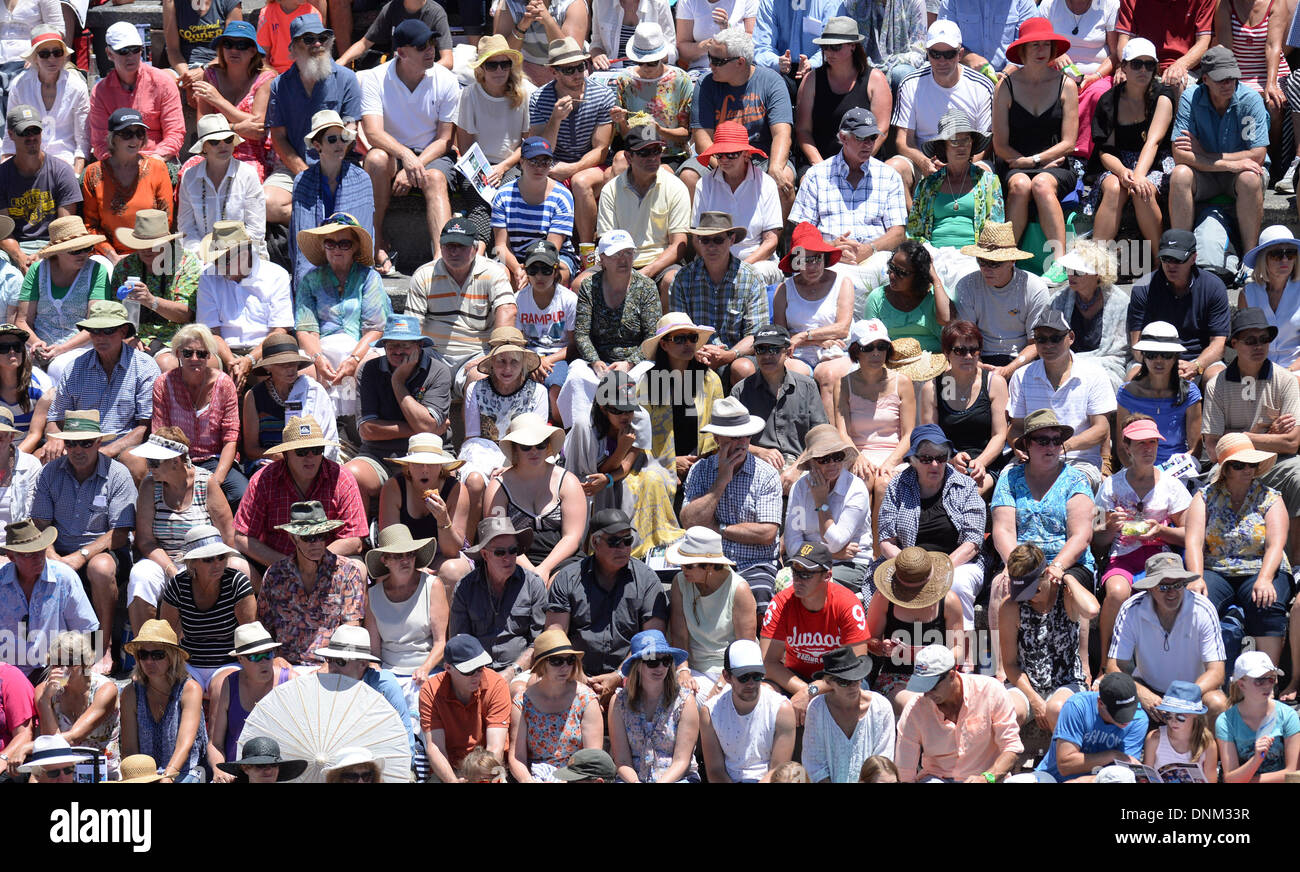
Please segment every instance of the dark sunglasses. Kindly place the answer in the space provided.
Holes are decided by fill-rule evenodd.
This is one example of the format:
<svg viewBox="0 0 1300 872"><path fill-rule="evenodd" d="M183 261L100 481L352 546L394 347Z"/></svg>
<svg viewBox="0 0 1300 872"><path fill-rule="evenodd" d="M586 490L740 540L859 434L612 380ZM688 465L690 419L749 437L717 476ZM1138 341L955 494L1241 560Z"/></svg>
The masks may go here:
<svg viewBox="0 0 1300 872"><path fill-rule="evenodd" d="M519 445L518 448L524 451L542 451L547 449L551 443L549 439L534 445Z"/></svg>
<svg viewBox="0 0 1300 872"><path fill-rule="evenodd" d="M219 139L211 139L205 140L205 142L212 143L229 145L233 145L234 141L234 135L233 135Z"/></svg>
<svg viewBox="0 0 1300 872"><path fill-rule="evenodd" d="M323 137L322 139L324 143L332 145L337 144L341 141L344 141L343 135L337 134L330 134Z"/></svg>
<svg viewBox="0 0 1300 872"><path fill-rule="evenodd" d="M65 53L61 47L56 49L45 49L39 50L36 54L40 59L61 58L63 57Z"/></svg>
<svg viewBox="0 0 1300 872"><path fill-rule="evenodd" d="M934 455L922 454L918 453L913 456L921 465L943 464L947 463L949 456L947 453Z"/></svg>
<svg viewBox="0 0 1300 872"><path fill-rule="evenodd" d="M62 767L53 769L49 768L43 768L42 771L46 777L62 777L76 775L76 765L69 765Z"/></svg>
<svg viewBox="0 0 1300 872"><path fill-rule="evenodd" d="M1129 65L1132 70L1139 71L1144 70L1154 72L1158 66L1158 61L1154 60L1146 60L1135 59L1124 62Z"/></svg>
<svg viewBox="0 0 1300 872"><path fill-rule="evenodd" d="M709 54L708 59L710 66L715 67L721 67L739 58L733 57L719 58Z"/></svg>
<svg viewBox="0 0 1300 872"><path fill-rule="evenodd" d="M641 158L656 158L662 155L664 151L664 146L656 144L651 145L632 151L632 154Z"/></svg>
<svg viewBox="0 0 1300 872"><path fill-rule="evenodd" d="M1028 441L1036 445L1045 447L1050 446L1060 447L1064 445L1065 441L1064 437L1058 435L1056 436L1033 436L1027 437Z"/></svg>
<svg viewBox="0 0 1300 872"><path fill-rule="evenodd" d="M1297 249L1293 248L1287 248L1283 249L1272 249L1268 251L1267 255L1268 259L1279 260L1287 259L1292 260L1296 259L1298 254Z"/></svg>
<svg viewBox="0 0 1300 872"><path fill-rule="evenodd" d="M313 446L315 447L300 448L293 450L297 457L303 458L313 456L322 456L325 450L323 446Z"/></svg>
<svg viewBox="0 0 1300 872"><path fill-rule="evenodd" d="M830 52L835 52L846 49L851 47L852 44L848 43L835 43L831 44L825 44L821 46L823 53Z"/></svg>
<svg viewBox="0 0 1300 872"><path fill-rule="evenodd" d="M296 538L300 541L307 544L313 544L328 540L330 538L330 534L326 533L316 533L312 534L297 536Z"/></svg>
<svg viewBox="0 0 1300 872"><path fill-rule="evenodd" d="M696 332L680 332L674 334L670 337L670 341L674 344L683 345L696 343L699 339L699 334Z"/></svg>
<svg viewBox="0 0 1300 872"><path fill-rule="evenodd" d="M953 346L950 350L950 354L962 357L977 357L980 353L980 348L973 346Z"/></svg>
<svg viewBox="0 0 1300 872"><path fill-rule="evenodd" d="M274 651L265 651L252 654L242 655L251 662L264 662L273 659L274 655Z"/></svg>
<svg viewBox="0 0 1300 872"><path fill-rule="evenodd" d="M506 547L502 547L487 549L494 557L502 558L507 556L514 557L521 553L522 549L517 545Z"/></svg>
<svg viewBox="0 0 1300 872"><path fill-rule="evenodd" d="M932 49L927 50L928 57L933 60L952 60L956 58L958 54L958 49L952 49L943 51Z"/></svg>
<svg viewBox="0 0 1300 872"><path fill-rule="evenodd" d="M784 350L784 346L776 345L762 345L760 346L755 346L754 351L757 356L772 355L780 354Z"/></svg>
<svg viewBox="0 0 1300 872"><path fill-rule="evenodd" d="M196 358L202 360L207 360L210 356L210 352L205 349L191 349L188 348L180 350L181 358L188 359Z"/></svg>
<svg viewBox="0 0 1300 872"><path fill-rule="evenodd" d="M1052 334L1036 334L1033 341L1037 344L1055 345L1062 343L1068 334L1066 333L1056 333Z"/></svg>
<svg viewBox="0 0 1300 872"><path fill-rule="evenodd" d="M766 674L759 672L751 672L741 675L734 675L733 678L736 682L741 684L758 683L764 680Z"/></svg>
<svg viewBox="0 0 1300 872"><path fill-rule="evenodd" d="M891 343L884 341L878 341L865 346L862 350L867 353L888 353L892 348Z"/></svg>
<svg viewBox="0 0 1300 872"><path fill-rule="evenodd" d="M340 783L373 783L375 779L374 773L368 770L363 772L345 772L338 775L337 778Z"/></svg>
<svg viewBox="0 0 1300 872"><path fill-rule="evenodd" d="M1257 470L1259 463L1248 463L1240 461L1230 460L1224 464L1227 470L1237 472L1248 469L1253 470Z"/></svg>
<svg viewBox="0 0 1300 872"><path fill-rule="evenodd" d="M1171 351L1145 351L1141 352L1144 359L1167 360L1171 360L1178 357L1178 353Z"/></svg>
<svg viewBox="0 0 1300 872"><path fill-rule="evenodd" d="M746 152L729 152L725 153L717 153L715 156L720 160L731 160L738 159L747 154Z"/></svg>
<svg viewBox="0 0 1300 872"><path fill-rule="evenodd" d="M696 237L699 243L706 246L712 246L726 244L730 242L730 234L720 234L715 234L699 236Z"/></svg>
<svg viewBox="0 0 1300 872"><path fill-rule="evenodd" d="M906 270L896 266L892 262L887 264L886 270L889 274L904 278L913 275L913 271L910 270Z"/></svg>
<svg viewBox="0 0 1300 872"><path fill-rule="evenodd" d="M1186 582L1170 582L1158 584L1156 587L1160 592L1172 592L1182 589L1186 586Z"/></svg>
<svg viewBox="0 0 1300 872"><path fill-rule="evenodd" d="M992 269L1001 267L1010 264L1010 261L991 260L983 258L977 258L978 267L982 269Z"/></svg>
<svg viewBox="0 0 1300 872"><path fill-rule="evenodd" d="M68 255L73 256L88 256L94 253L94 246L87 246L87 247L75 249L67 252ZM114 330L117 328L101 328L100 329ZM91 333L96 333L96 330L90 330ZM104 332L97 335L107 335Z"/></svg>
<svg viewBox="0 0 1300 872"><path fill-rule="evenodd" d="M684 571L711 571L717 567L717 564L705 563L694 563L690 564L683 564L680 568Z"/></svg>
<svg viewBox="0 0 1300 872"><path fill-rule="evenodd" d="M134 653L134 657L138 660L143 661L158 661L166 659L167 655L166 650L160 649L153 649L147 650L138 648Z"/></svg>
<svg viewBox="0 0 1300 872"><path fill-rule="evenodd" d="M236 39L228 39L223 39L220 45L226 50L249 51L254 49L256 44L252 40Z"/></svg>
<svg viewBox="0 0 1300 872"><path fill-rule="evenodd" d="M1191 258L1178 258L1173 256L1161 255L1160 258L1161 263L1172 265L1183 265Z"/></svg>
<svg viewBox="0 0 1300 872"><path fill-rule="evenodd" d="M121 139L130 141L138 139L143 140L147 139L147 131L137 128L131 128L117 133L116 136Z"/></svg>
<svg viewBox="0 0 1300 872"><path fill-rule="evenodd" d="M606 545L612 548L630 547L634 541L634 536L630 534L619 537L610 536L605 538Z"/></svg>
<svg viewBox="0 0 1300 872"><path fill-rule="evenodd" d="M807 570L796 568L792 570L793 577L805 580L818 577L824 574L824 570Z"/></svg>
<svg viewBox="0 0 1300 872"><path fill-rule="evenodd" d="M816 462L822 465L828 465L843 462L846 458L846 454L843 450L834 453L815 458Z"/></svg>
<svg viewBox="0 0 1300 872"><path fill-rule="evenodd" d="M142 53L142 46L133 46L118 50L114 50L117 55L124 57Z"/></svg>
<svg viewBox="0 0 1300 872"><path fill-rule="evenodd" d="M309 33L301 35L298 39L304 44L309 46L319 44L324 44L329 38L327 35L319 33Z"/></svg>
<svg viewBox="0 0 1300 872"><path fill-rule="evenodd" d="M118 327L105 327L101 328L86 328L89 333L94 336L106 337L116 335L119 329Z"/></svg>
<svg viewBox="0 0 1300 872"><path fill-rule="evenodd" d="M568 654L570 655L557 655L547 658L548 662L558 666L573 666L577 661L576 655Z"/></svg>
<svg viewBox="0 0 1300 872"><path fill-rule="evenodd" d="M322 241L325 248L330 250L349 251L354 247L354 240L350 238L337 240L333 239L326 239Z"/></svg>
<svg viewBox="0 0 1300 872"><path fill-rule="evenodd" d="M531 276L537 276L541 275L548 276L552 275L555 271L555 267L548 264L540 263L535 263L528 266L526 269L527 274Z"/></svg>
<svg viewBox="0 0 1300 872"><path fill-rule="evenodd" d="M1271 342L1267 335L1254 335L1256 336L1243 337L1234 341L1251 347L1266 346Z"/></svg>
<svg viewBox="0 0 1300 872"><path fill-rule="evenodd" d="M0 343L0 354L17 353L23 353L25 349L24 343L20 342L14 342L10 343Z"/></svg>
<svg viewBox="0 0 1300 872"><path fill-rule="evenodd" d="M510 69L512 65L512 61L507 59L508 60L490 60L486 61L481 65L488 70L506 70Z"/></svg>
<svg viewBox="0 0 1300 872"><path fill-rule="evenodd" d="M674 659L672 655L664 655L654 658L642 658L641 663L644 668L653 668L657 667L670 668L674 663Z"/></svg>
<svg viewBox="0 0 1300 872"><path fill-rule="evenodd" d="M585 63L554 67L555 72L560 75L570 76L585 73L587 68Z"/></svg>

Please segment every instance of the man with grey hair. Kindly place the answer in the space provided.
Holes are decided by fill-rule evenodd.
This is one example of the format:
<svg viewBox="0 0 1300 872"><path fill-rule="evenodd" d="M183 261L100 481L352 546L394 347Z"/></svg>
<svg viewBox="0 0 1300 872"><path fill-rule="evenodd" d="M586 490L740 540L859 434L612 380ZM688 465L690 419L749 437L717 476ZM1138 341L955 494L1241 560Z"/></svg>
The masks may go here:
<svg viewBox="0 0 1300 872"><path fill-rule="evenodd" d="M761 150L766 157L755 160L776 181L781 198L783 213L788 213L794 200L794 169L789 159L792 140L793 112L789 91L781 75L772 69L755 66L753 37L740 26L721 30L713 39L707 54L711 70L696 83L691 106L691 134L698 155L713 145L714 130L722 121L736 121L746 128L751 145ZM715 165L716 157L705 163L696 158L683 163L679 174L692 193L701 176Z"/></svg>
<svg viewBox="0 0 1300 872"><path fill-rule="evenodd" d="M277 158L272 174L266 180L267 222L288 224L292 206L293 179L318 158L307 150L304 140L314 113L328 109L336 110L352 131L362 114L361 91L356 74L332 61L333 32L324 26L319 15L307 14L294 19L290 25L292 66L272 82L266 122Z"/></svg>

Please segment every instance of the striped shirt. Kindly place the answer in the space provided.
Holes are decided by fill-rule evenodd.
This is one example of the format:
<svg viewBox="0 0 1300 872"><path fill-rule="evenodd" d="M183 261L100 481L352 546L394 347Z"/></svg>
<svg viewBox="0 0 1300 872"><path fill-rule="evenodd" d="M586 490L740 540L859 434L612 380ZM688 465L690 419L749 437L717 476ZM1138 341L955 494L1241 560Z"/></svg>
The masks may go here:
<svg viewBox="0 0 1300 872"><path fill-rule="evenodd" d="M587 78L582 98L573 112L560 123L554 150L556 160L562 162L577 162L592 148L593 135L598 127L613 124L609 111L617 102L614 91L600 83ZM555 83L550 82L533 92L529 102L529 116L531 128L545 128L558 98Z"/></svg>
<svg viewBox="0 0 1300 872"><path fill-rule="evenodd" d="M38 402L45 392L52 390L53 386L49 376L41 368L32 366L30 381L28 388L28 407L25 412L19 403L9 403L0 397L0 408L7 408L14 417L14 426L21 434L26 435L29 431L32 414Z"/></svg>
<svg viewBox="0 0 1300 872"><path fill-rule="evenodd" d="M467 358L482 353L492 327L494 311L501 305L514 304L516 298L504 265L480 255L476 257L465 284L458 284L449 274L441 258L420 267L411 279L405 313L422 319L422 333L433 339L436 350L446 359Z"/></svg>
<svg viewBox="0 0 1300 872"><path fill-rule="evenodd" d="M182 510L173 509L164 498L162 481L156 481L153 486L154 516L153 525L153 535L158 544L173 561L178 561L185 550L185 537L192 527L198 525L208 525L212 523L207 507L208 486L211 472L199 466L194 466L193 496L189 506Z"/></svg>
<svg viewBox="0 0 1300 872"><path fill-rule="evenodd" d="M492 202L491 224L493 228L507 228L510 250L522 261L528 248L552 232L565 236L561 251L576 257L571 238L574 230L573 197L568 188L558 182L553 184L541 203L535 205L527 202L519 189L519 179L514 179L501 189Z"/></svg>
<svg viewBox="0 0 1300 872"><path fill-rule="evenodd" d="M215 602L209 609L199 609L194 600L193 577L190 571L183 571L166 583L162 592L162 600L179 610L183 637L180 645L189 653L189 665L199 668L212 668L235 662L228 654L233 646L234 632L238 622L235 615L235 607L243 598L255 596L249 577L227 566L220 580L220 588Z"/></svg>

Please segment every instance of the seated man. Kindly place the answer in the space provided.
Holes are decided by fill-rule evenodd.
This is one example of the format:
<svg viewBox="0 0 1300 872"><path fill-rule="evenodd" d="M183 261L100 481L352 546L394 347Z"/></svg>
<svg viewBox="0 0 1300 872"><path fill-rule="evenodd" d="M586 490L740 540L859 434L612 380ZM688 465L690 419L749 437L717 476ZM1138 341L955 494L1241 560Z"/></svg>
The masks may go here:
<svg viewBox="0 0 1300 872"><path fill-rule="evenodd" d="M389 0L381 9L361 39L346 46L338 60L341 66L349 67L372 49L390 57L397 46L396 30L408 21L419 21L430 33L431 48L436 52L437 62L449 70L453 68L452 34L447 14L442 5L434 0ZM333 17L333 4L331 4L331 18L337 24L344 19ZM347 9L350 18L350 6L343 4Z"/></svg>
<svg viewBox="0 0 1300 872"><path fill-rule="evenodd" d="M690 195L685 185L661 162L665 144L654 123L631 128L626 137L628 169L615 177L601 189L596 231L598 236L617 228L626 229L631 235L638 249L632 266L647 277L657 281L661 298L665 305L673 282L686 252L686 232L690 224Z"/></svg>
<svg viewBox="0 0 1300 872"><path fill-rule="evenodd" d="M456 217L445 223L440 232L440 255L418 269L411 278L404 313L420 320L422 333L432 340L434 350L450 368L454 398L463 398L467 384L484 377L475 364L482 359L491 332L495 327L514 326L517 313L514 290L505 267L498 262L477 253L474 225L467 218Z"/></svg>
<svg viewBox="0 0 1300 872"><path fill-rule="evenodd" d="M793 223L808 222L817 227L827 241L841 249L842 255L834 270L854 281L857 301L853 311L860 311L865 297L885 281L885 267L894 248L904 240L908 209L903 180L894 169L872 156L875 144L881 133L874 116L867 108L855 107L844 114L837 135L843 148L834 156L810 168L803 178L788 220Z"/></svg>
<svg viewBox="0 0 1300 872"><path fill-rule="evenodd" d="M762 620L759 642L769 680L789 694L798 722L802 724L811 698L830 689L827 681L813 676L822 669L822 654L850 645L858 655L866 654L868 638L865 610L857 597L846 587L832 581L833 556L824 543L805 542L791 558L792 582L772 599Z"/></svg>
<svg viewBox="0 0 1300 872"><path fill-rule="evenodd" d="M1032 325L1034 346L1039 358L1015 372L1009 386L1008 414L1012 418L1008 440L1013 444L1023 435L1025 418L1032 412L1041 409L1052 409L1061 424L1070 426L1074 432L1064 446L1066 461L1083 472L1094 489L1100 486L1103 472L1103 447L1109 457L1110 420L1117 408L1116 397L1107 374L1093 362L1077 356L1070 350L1076 336L1060 310L1050 307L1042 310Z"/></svg>
<svg viewBox="0 0 1300 872"><path fill-rule="evenodd" d="M1254 248L1258 243L1263 217L1263 193L1269 186L1268 156L1270 117L1261 96L1241 81L1242 73L1231 50L1221 44L1206 51L1200 62L1200 83L1183 91L1171 132L1175 167L1170 177L1169 207L1171 228L1197 231L1199 263L1235 273L1239 258L1227 259L1232 224L1239 228L1241 248L1238 253ZM1224 195L1231 201L1219 218L1197 218L1197 206Z"/></svg>
<svg viewBox="0 0 1300 872"><path fill-rule="evenodd" d="M674 278L664 311L687 313L692 323L710 325L716 333L696 352L696 359L712 368L726 367L730 384L734 385L754 372L752 335L769 320L766 287L756 270L735 254L732 245L744 236L744 228L736 226L731 215L724 212L703 212L689 232L698 257L682 268Z"/></svg>
<svg viewBox="0 0 1300 872"><path fill-rule="evenodd" d="M429 677L420 689L420 717L424 748L433 776L445 784L460 781L457 771L468 753L476 748L485 748L500 761L504 761L511 717L511 701L507 682L489 667L492 659L473 636L459 633L448 640L444 653L445 670Z"/></svg>
<svg viewBox="0 0 1300 872"><path fill-rule="evenodd" d="M437 51L431 30L417 18L404 20L391 34L396 58L362 76L362 131L370 145L363 164L371 178L374 194L374 228L379 244L375 265L382 273L391 269L390 253L393 249L383 225L392 195L403 196L413 188L423 191L428 228L441 228L450 217L448 180L456 176L451 146L459 106L460 86L451 70L437 62ZM435 238L432 248L434 257L438 256L438 243Z"/></svg>
<svg viewBox="0 0 1300 872"><path fill-rule="evenodd" d="M179 153L184 143L186 131L177 79L169 70L160 69L143 60L143 44L140 32L133 22L119 21L109 26L105 34L105 41L113 69L91 89L88 127L93 155L100 160L108 159L108 119L116 109L133 108L139 112L147 129L146 140L139 152L166 161L174 171L179 165Z"/></svg>
<svg viewBox="0 0 1300 872"><path fill-rule="evenodd" d="M812 377L788 369L790 337L787 327L768 323L753 334L753 348L759 371L745 378L732 388L731 395L765 422L763 430L751 439L748 451L769 464L780 474L783 493L788 494L791 486L803 473L793 461L804 451L806 434L814 426L828 423L818 386Z"/></svg>
<svg viewBox="0 0 1300 872"><path fill-rule="evenodd" d="M125 341L136 332L122 302L97 300L89 304L88 317L76 325L91 334L92 352L79 355L65 371L54 393L47 417L46 442L40 453L43 463L63 454L64 447L59 436L64 418L70 409L95 410L105 434L116 434L113 438L101 444L100 454L125 464L137 483L147 474L145 460L130 453L130 449L146 440L153 415L153 386L160 374L158 366L146 352L135 349Z"/></svg>
<svg viewBox="0 0 1300 872"><path fill-rule="evenodd" d="M731 247L731 252L757 270L762 286L780 283L785 278L779 267L776 253L783 224L782 207L776 182L755 164L753 157L764 159L768 156L751 145L745 127L734 121L723 121L715 128L712 146L700 154L701 163L716 156L717 166L703 176L695 187L693 205L693 224L699 226L703 213L712 212L733 216L743 222L743 231Z"/></svg>
<svg viewBox="0 0 1300 872"><path fill-rule="evenodd" d="M1115 29L1119 35L1114 57L1121 57L1129 40L1133 38L1145 38L1156 46L1161 83L1180 92L1189 82L1188 73L1199 65L1210 46L1214 34L1216 9L1221 6L1213 0L1167 0L1155 4L1138 0L1120 0Z"/></svg>
<svg viewBox="0 0 1300 872"><path fill-rule="evenodd" d="M593 688L606 700L623 682L619 667L630 651L631 637L644 630L666 631L669 612L668 601L657 575L643 562L631 557L634 529L628 516L619 509L603 509L591 518L589 536L591 556L565 566L557 572L550 586L546 612L546 627L557 626L566 632L576 648L584 653L583 667Z"/></svg>
<svg viewBox="0 0 1300 872"><path fill-rule="evenodd" d="M201 254L208 263L199 277L196 320L210 328L217 341L218 358L241 390L250 371L261 357L262 344L269 335L289 332L294 327L289 274L284 268L259 256L241 221L217 221L201 246Z"/></svg>
<svg viewBox="0 0 1300 872"><path fill-rule="evenodd" d="M408 733L412 755L417 757L420 747L416 726L402 690L394 674L380 666L381 659L371 653L370 634L364 627L343 623L334 629L326 646L316 649L313 654L325 663L320 672L327 674L339 674L361 681L384 697L397 713Z"/></svg>
<svg viewBox="0 0 1300 872"><path fill-rule="evenodd" d="M12 159L0 164L0 212L12 219L15 228L0 240L0 248L23 274L34 260L37 252L49 243L48 225L53 219L74 214L84 198L76 174L65 161L49 158L42 146L43 124L39 112L31 106L10 106L6 118L8 134L16 146ZM4 301L9 305L16 304L16 299Z"/></svg>
<svg viewBox="0 0 1300 872"><path fill-rule="evenodd" d="M1211 722L1229 706L1222 688L1225 677L1225 651L1218 613L1210 599L1203 594L1187 589L1189 583L1200 580L1200 576L1184 569L1183 560L1176 554L1167 552L1149 557L1145 565L1145 576L1133 585L1136 593L1122 605L1118 614L1105 664L1106 673L1125 672L1136 681L1136 694L1148 717L1156 723L1163 723L1163 714L1156 710L1170 684L1176 680L1193 681L1201 688L1203 702L1209 709Z"/></svg>
<svg viewBox="0 0 1300 872"><path fill-rule="evenodd" d="M1094 769L1114 763L1141 763L1149 721L1138 702L1136 684L1131 676L1122 672L1105 674L1098 684L1098 690L1075 694L1064 703L1055 726L1047 754L1036 769L1049 774L1057 781L1094 781Z"/></svg>
<svg viewBox="0 0 1300 872"><path fill-rule="evenodd" d="M359 627L364 617L365 597L365 573L359 562L338 555L330 547L337 544L336 531L345 526L345 521L330 519L319 501L292 503L288 522L275 526L290 543L291 553L267 567L258 598L258 619L280 644L277 653L302 673L317 669L316 652L328 644L335 629L347 624ZM396 699L403 700L398 689Z"/></svg>
<svg viewBox="0 0 1300 872"><path fill-rule="evenodd" d="M389 477L389 468L384 461L405 453L408 439L417 432L446 433L451 399L451 377L449 368L432 351L433 341L421 333L418 320L410 315L391 315L382 336L373 344L384 351L384 356L369 359L362 367L359 379L361 412L357 424L362 443L359 452L346 466L354 476L367 506L374 500Z"/></svg>
<svg viewBox="0 0 1300 872"><path fill-rule="evenodd" d="M927 0L927 10L933 24L935 18L954 22L964 34L960 57L962 64L983 74L995 82L999 81L1007 65L1006 49L1017 37L1020 25L1030 18L1040 15L1033 0Z"/></svg>
<svg viewBox="0 0 1300 872"><path fill-rule="evenodd" d="M295 555L293 538L281 529L291 519L296 504L307 500L322 504L330 517L337 520L343 531L329 544L329 551L339 555L357 555L361 553L363 539L370 534L365 510L355 478L341 465L323 456L328 443L315 419L309 417L290 417L284 428L282 442L265 450L265 454L278 459L257 471L252 478L234 520L236 548L253 564L255 582L261 569Z"/></svg>
<svg viewBox="0 0 1300 872"><path fill-rule="evenodd" d="M617 102L615 92L601 82L587 78L587 63L589 57L575 39L567 37L550 40L546 63L554 75L553 80L534 91L529 99L530 136L540 136L552 143L556 162L550 169L550 178L569 184L574 200L574 237L578 242L592 243L595 239L598 197L604 182L603 164L609 157L614 125L609 111Z"/></svg>
<svg viewBox="0 0 1300 872"><path fill-rule="evenodd" d="M751 586L760 619L772 598L776 572L782 507L780 476L769 464L760 462L749 450L750 439L766 427L764 420L753 416L741 402L733 397L724 397L713 404L709 424L699 428L701 432L715 435L718 451L695 462L687 474L680 517L682 527L703 526L717 531L723 539L723 551Z"/></svg>
<svg viewBox="0 0 1300 872"><path fill-rule="evenodd" d="M1230 326L1230 309L1226 287L1220 278L1196 265L1197 239L1190 231L1171 229L1162 234L1158 251L1159 268L1133 285L1127 316L1127 328L1131 346L1140 341L1142 330L1149 324L1162 321L1178 327L1179 341L1185 348L1178 370L1179 377L1203 386L1224 369L1222 360ZM1128 378L1136 376L1136 365L1129 369ZM1140 361L1142 352L1134 352L1134 356Z"/></svg>
<svg viewBox="0 0 1300 872"><path fill-rule="evenodd" d="M100 452L100 445L106 434L100 428L99 413L94 409L69 411L63 416L60 440L65 444L67 452L46 464L38 478L31 508L31 519L42 532L53 527L57 532L47 556L57 559L77 573L88 587L100 628L112 628L119 596L119 584L124 584L132 564L129 536L135 524L137 489L126 466ZM109 667L111 654L106 645L100 667Z"/></svg>
<svg viewBox="0 0 1300 872"><path fill-rule="evenodd" d="M43 532L29 519L5 525L5 541L1 547L7 562L0 569L0 626L15 635L15 646L9 655L22 664L28 677L41 676L51 645L59 633L66 631L89 633L99 630L100 624L76 572L64 561L47 559L48 548L56 539L59 531L48 526Z"/></svg>
<svg viewBox="0 0 1300 872"><path fill-rule="evenodd" d="M995 783L1007 775L1023 751L1014 705L1002 683L992 676L959 673L952 650L943 644L928 645L915 654L913 673L906 690L918 694L908 702L899 719L895 760L901 782L946 782Z"/></svg>
<svg viewBox="0 0 1300 872"><path fill-rule="evenodd" d="M764 681L766 671L759 646L751 640L741 639L731 643L725 651L722 676L729 687L700 706L700 737L709 783L756 783L793 757L796 724L796 716L792 705Z"/></svg>

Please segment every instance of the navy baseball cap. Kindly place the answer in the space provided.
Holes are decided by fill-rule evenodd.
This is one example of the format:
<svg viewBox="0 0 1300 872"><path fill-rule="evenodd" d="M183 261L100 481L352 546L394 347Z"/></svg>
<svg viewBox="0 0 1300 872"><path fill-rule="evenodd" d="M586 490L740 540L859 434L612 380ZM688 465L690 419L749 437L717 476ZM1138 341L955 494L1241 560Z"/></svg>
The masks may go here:
<svg viewBox="0 0 1300 872"><path fill-rule="evenodd" d="M879 135L880 131L875 117L871 111L862 107L854 107L845 113L841 120L839 131L849 133L860 138Z"/></svg>
<svg viewBox="0 0 1300 872"><path fill-rule="evenodd" d="M532 136L523 140L521 147L521 157L526 160L544 155L554 157L553 147L550 142L545 138L538 136Z"/></svg>
<svg viewBox="0 0 1300 872"><path fill-rule="evenodd" d="M405 20L392 31L392 44L394 49L411 46L424 47L434 36L433 32L421 19L414 18Z"/></svg>
<svg viewBox="0 0 1300 872"><path fill-rule="evenodd" d="M475 244L477 238L473 223L466 218L458 216L448 221L443 227L440 234L441 242L471 246Z"/></svg>
<svg viewBox="0 0 1300 872"><path fill-rule="evenodd" d="M113 111L108 120L108 130L113 133L117 133L132 127L147 127L141 114L138 110L128 107L123 107Z"/></svg>

